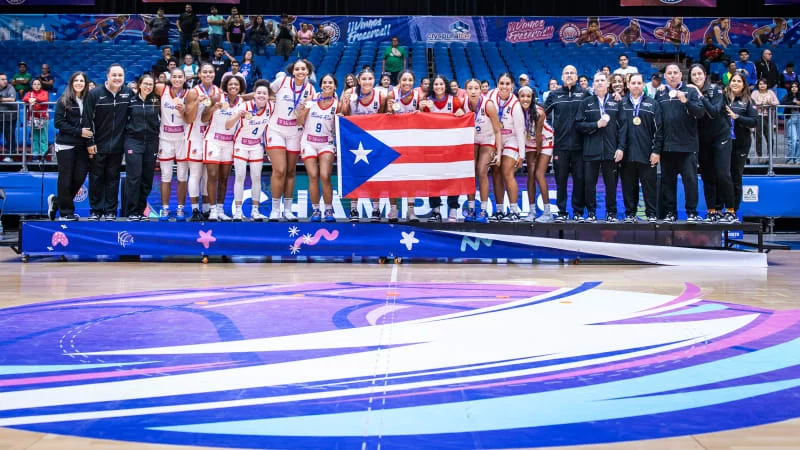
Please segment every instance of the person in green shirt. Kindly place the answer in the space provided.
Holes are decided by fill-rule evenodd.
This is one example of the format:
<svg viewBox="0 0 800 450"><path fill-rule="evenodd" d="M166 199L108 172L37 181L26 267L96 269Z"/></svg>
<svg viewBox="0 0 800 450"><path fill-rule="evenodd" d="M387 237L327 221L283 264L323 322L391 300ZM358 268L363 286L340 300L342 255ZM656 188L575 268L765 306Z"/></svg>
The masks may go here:
<svg viewBox="0 0 800 450"><path fill-rule="evenodd" d="M724 85L724 86L728 86L730 81L731 77L737 73L737 69L736 64L735 62L730 62L728 65L728 71L723 74L721 78Z"/></svg>
<svg viewBox="0 0 800 450"><path fill-rule="evenodd" d="M29 73L27 73L27 66L25 62L20 62L18 65L19 72L13 76L10 84L14 87L18 94L19 98L21 98L31 89L31 85L32 75Z"/></svg>
<svg viewBox="0 0 800 450"><path fill-rule="evenodd" d="M399 46L399 39L394 35L391 40L391 46L385 50L383 57L383 67L382 72L385 73L387 72L391 74L392 85L397 85L398 81L398 76L400 72L407 69L407 48Z"/></svg>

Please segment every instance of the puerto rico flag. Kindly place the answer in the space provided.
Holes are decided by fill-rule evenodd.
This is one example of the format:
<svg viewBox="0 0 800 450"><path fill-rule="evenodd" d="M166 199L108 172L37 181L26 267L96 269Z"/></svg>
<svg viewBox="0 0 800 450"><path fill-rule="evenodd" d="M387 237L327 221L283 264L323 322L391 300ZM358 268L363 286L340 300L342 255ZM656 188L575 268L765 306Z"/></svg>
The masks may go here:
<svg viewBox="0 0 800 450"><path fill-rule="evenodd" d="M476 192L474 162L474 117L471 112L460 117L448 114L417 113L413 114L379 114L342 117L336 117L336 126L338 165L338 190L344 198L419 197L466 194L472 194Z"/></svg>

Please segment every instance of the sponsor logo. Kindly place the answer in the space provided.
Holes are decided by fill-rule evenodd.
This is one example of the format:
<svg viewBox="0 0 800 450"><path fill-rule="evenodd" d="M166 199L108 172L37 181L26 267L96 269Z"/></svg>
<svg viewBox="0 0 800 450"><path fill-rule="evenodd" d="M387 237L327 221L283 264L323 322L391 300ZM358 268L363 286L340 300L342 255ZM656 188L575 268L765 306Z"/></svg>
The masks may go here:
<svg viewBox="0 0 800 450"><path fill-rule="evenodd" d="M449 25L447 32L434 32L426 34L426 41L467 41L471 40L471 27L468 23L458 20Z"/></svg>
<svg viewBox="0 0 800 450"><path fill-rule="evenodd" d="M75 196L73 200L76 203L82 202L86 200L88 196L88 190L85 184L81 186L81 187Z"/></svg>
<svg viewBox="0 0 800 450"><path fill-rule="evenodd" d="M544 20L539 20L527 21L523 18L516 22L512 22L508 23L507 30L506 41L513 43L522 42L527 42L552 39L554 32L554 27L545 25Z"/></svg>
<svg viewBox="0 0 800 450"><path fill-rule="evenodd" d="M743 187L743 191L742 202L759 202L759 185L744 185Z"/></svg>
<svg viewBox="0 0 800 450"><path fill-rule="evenodd" d="M324 22L320 24L320 27L326 31L330 37L330 42L333 43L338 41L341 37L341 30L335 22Z"/></svg>
<svg viewBox="0 0 800 450"><path fill-rule="evenodd" d="M559 37L563 43L574 43L578 41L581 37L581 33L580 29L576 24L572 23L566 23L559 29Z"/></svg>
<svg viewBox="0 0 800 450"><path fill-rule="evenodd" d="M130 232L125 231L122 231L118 232L118 243L121 247L125 248L129 245L135 244L134 243L134 236L129 233Z"/></svg>

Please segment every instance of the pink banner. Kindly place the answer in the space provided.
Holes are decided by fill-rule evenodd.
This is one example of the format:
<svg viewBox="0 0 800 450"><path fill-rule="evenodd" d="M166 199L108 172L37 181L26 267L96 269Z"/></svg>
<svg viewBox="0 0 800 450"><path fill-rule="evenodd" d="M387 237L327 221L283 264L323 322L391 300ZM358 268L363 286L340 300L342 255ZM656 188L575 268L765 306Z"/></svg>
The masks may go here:
<svg viewBox="0 0 800 450"><path fill-rule="evenodd" d="M716 7L716 0L621 0L620 3L622 7L651 6L672 6L695 7Z"/></svg>

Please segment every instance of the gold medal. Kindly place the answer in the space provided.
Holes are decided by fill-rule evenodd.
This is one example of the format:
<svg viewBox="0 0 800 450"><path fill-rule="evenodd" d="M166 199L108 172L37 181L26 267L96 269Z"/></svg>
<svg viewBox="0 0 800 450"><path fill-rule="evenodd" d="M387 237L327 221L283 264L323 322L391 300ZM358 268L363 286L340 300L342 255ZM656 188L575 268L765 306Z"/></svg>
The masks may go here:
<svg viewBox="0 0 800 450"><path fill-rule="evenodd" d="M393 103L392 110L397 113L401 112L402 108L399 103Z"/></svg>
<svg viewBox="0 0 800 450"><path fill-rule="evenodd" d="M253 114L252 113L248 111L245 115L244 118L247 120L251 120L253 118Z"/></svg>
<svg viewBox="0 0 800 450"><path fill-rule="evenodd" d="M220 103L222 109L228 109L229 105L227 102L223 101Z"/></svg>
<svg viewBox="0 0 800 450"><path fill-rule="evenodd" d="M203 105L207 107L211 106L212 104L212 103L211 99L207 98L204 100L203 101Z"/></svg>
<svg viewBox="0 0 800 450"><path fill-rule="evenodd" d="M632 121L635 126L639 126L641 123L642 122L640 118L638 117L634 117Z"/></svg>

